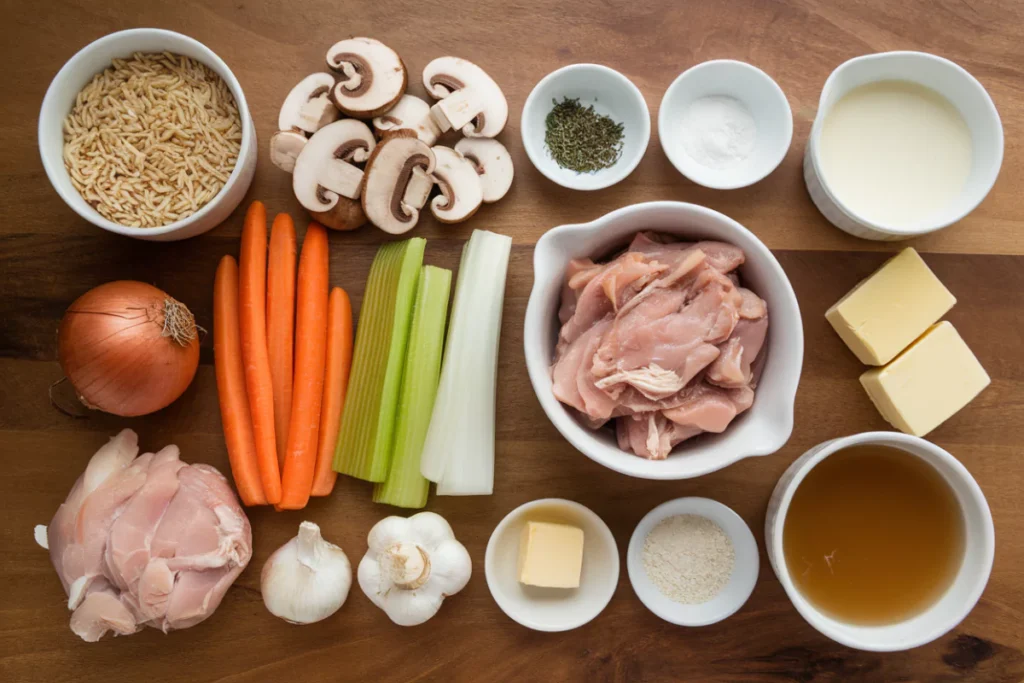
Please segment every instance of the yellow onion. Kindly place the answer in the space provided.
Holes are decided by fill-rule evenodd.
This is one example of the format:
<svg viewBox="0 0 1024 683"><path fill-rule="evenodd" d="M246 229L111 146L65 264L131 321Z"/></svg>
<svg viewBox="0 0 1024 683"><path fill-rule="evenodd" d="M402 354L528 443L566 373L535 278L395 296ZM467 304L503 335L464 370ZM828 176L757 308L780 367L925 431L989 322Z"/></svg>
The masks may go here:
<svg viewBox="0 0 1024 683"><path fill-rule="evenodd" d="M186 306L152 285L135 281L115 281L96 287L80 297L68 308L61 322L58 334L58 356L63 371L85 406L121 416L140 416L164 408L179 397L190 384L197 370L199 357L198 335L193 315Z"/></svg>

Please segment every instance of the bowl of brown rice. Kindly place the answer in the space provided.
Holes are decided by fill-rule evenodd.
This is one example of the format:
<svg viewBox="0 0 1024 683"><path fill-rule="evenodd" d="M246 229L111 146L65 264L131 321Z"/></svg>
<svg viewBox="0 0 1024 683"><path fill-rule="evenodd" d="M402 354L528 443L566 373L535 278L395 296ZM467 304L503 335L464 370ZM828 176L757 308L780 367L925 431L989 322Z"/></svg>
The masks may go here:
<svg viewBox="0 0 1024 683"><path fill-rule="evenodd" d="M80 216L105 230L145 240L168 241L184 239L206 232L224 221L241 202L254 176L257 152L255 129L241 86L224 61L202 43L176 32L158 29L132 29L107 35L84 47L67 62L52 81L41 107L38 135L40 153L47 176L62 199Z"/></svg>

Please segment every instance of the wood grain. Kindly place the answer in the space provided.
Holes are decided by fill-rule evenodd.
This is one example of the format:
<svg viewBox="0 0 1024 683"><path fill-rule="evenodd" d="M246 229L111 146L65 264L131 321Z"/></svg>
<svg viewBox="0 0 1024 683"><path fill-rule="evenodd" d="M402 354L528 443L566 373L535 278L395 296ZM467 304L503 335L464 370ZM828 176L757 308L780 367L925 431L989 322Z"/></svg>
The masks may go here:
<svg viewBox="0 0 1024 683"><path fill-rule="evenodd" d="M0 680L5 681L358 681L1020 681L1024 679L1024 511L1020 444L1024 442L1024 370L1019 360L1024 319L1024 117L1024 4L1014 0L928 2L755 0L624 2L486 0L443 11L438 3L302 0L78 1L4 4L4 116L0 121L0 448L3 457L0 583ZM96 448L125 424L137 430L146 449L177 442L186 459L226 467L208 338L204 340L200 372L183 398L157 415L127 421L100 414L74 420L50 408L46 390L61 374L55 359L55 330L66 305L89 288L117 277L150 281L191 306L201 324L210 329L212 281L219 256L236 252L244 205L218 230L182 243L149 244L102 233L70 212L46 181L35 144L36 115L46 86L71 53L108 32L135 26L170 27L203 41L224 58L242 81L263 145L273 130L278 106L293 82L320 67L327 46L347 35L373 35L399 50L414 77L431 58L450 52L476 61L496 78L508 96L512 116L501 138L513 153L518 177L509 196L462 226L440 226L426 219L416 233L429 238L427 262L455 269L462 243L474 226L497 230L515 238L504 317L499 376L497 486L491 498L431 498L430 508L448 517L473 556L475 577L425 628L396 628L355 589L340 614L314 627L290 627L264 611L257 584L262 561L308 517L358 561L370 526L392 509L370 503L370 486L342 477L334 495L297 514L253 510L254 560L212 618L196 628L166 636L154 631L87 645L70 633L64 596L46 554L32 543L32 525L47 522ZM979 605L961 625L937 642L910 652L882 655L854 651L827 641L798 617L762 554L759 582L749 603L725 623L687 631L658 620L635 598L624 571L612 603L594 622L567 634L540 634L519 627L496 608L482 573L484 547L495 524L514 506L538 497L564 496L590 506L609 523L622 551L638 519L659 502L683 495L707 495L735 508L760 538L768 497L780 473L804 450L833 436L886 427L856 382L861 367L823 320L824 310L897 246L855 240L829 226L810 203L802 183L800 161L821 86L833 67L854 55L890 49L923 49L960 62L985 84L999 108L1007 135L1003 172L989 198L959 225L914 243L960 302L949 315L993 378L992 387L931 437L960 458L982 485L992 508L999 541L991 581ZM545 230L560 223L585 221L631 202L674 198L712 206L747 224L773 249L791 278L805 319L806 353L793 437L777 455L745 461L699 480L663 483L628 479L600 467L573 450L546 420L527 380L522 355L522 321L532 279L532 245ZM747 60L767 70L787 92L795 117L794 144L780 169L753 188L722 193L696 187L679 176L661 153L655 131L646 157L629 180L605 191L583 195L558 188L534 171L519 144L518 114L530 89L545 73L570 62L594 61L618 68L641 87L655 121L662 92L677 74L693 64L719 56ZM371 229L332 235L331 281L351 292L356 311L381 233ZM250 196L305 223L287 180L263 154Z"/></svg>

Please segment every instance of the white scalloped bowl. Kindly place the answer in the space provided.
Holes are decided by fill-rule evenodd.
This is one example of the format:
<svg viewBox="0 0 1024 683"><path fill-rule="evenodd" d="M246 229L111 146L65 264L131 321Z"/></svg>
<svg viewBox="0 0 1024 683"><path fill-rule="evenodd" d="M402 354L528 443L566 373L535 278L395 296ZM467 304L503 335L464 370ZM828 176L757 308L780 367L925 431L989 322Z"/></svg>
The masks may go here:
<svg viewBox="0 0 1024 683"><path fill-rule="evenodd" d="M556 429L577 449L596 462L618 472L640 478L669 480L694 478L718 470L747 457L773 454L789 440L793 426L794 402L803 364L803 331L800 310L788 277L769 249L748 229L722 213L694 204L666 201L637 204L621 208L589 223L559 226L547 232L536 244L534 256L534 282L525 317L524 342L527 369L539 402ZM677 446L665 461L648 460L620 449L611 429L592 430L583 425L568 407L559 402L553 394L551 371L558 331L557 313L564 274L569 261L576 258L601 258L625 247L636 232L650 230L689 240L708 239L726 242L742 248L748 260L739 270L743 283L767 301L770 319L766 361L752 407L733 422L721 435L706 434Z"/></svg>

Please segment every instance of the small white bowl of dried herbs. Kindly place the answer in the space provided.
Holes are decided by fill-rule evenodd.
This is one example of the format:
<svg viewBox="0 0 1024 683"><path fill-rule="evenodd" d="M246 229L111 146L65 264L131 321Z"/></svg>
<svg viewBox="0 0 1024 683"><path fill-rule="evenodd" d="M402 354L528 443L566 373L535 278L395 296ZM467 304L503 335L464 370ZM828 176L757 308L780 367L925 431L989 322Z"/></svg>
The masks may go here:
<svg viewBox="0 0 1024 683"><path fill-rule="evenodd" d="M521 130L524 146L533 165L550 180L567 188L581 190L599 190L618 183L634 170L644 155L650 139L650 114L641 91L624 75L608 67L596 64L573 64L550 73L537 84L528 97L522 111Z"/></svg>

